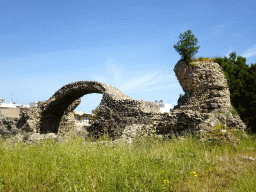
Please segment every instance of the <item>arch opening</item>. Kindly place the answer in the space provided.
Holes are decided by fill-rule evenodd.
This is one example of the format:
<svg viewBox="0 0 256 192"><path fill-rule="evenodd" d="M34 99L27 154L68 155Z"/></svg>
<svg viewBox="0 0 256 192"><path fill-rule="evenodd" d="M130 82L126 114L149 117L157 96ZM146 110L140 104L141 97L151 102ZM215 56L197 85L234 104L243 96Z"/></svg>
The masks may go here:
<svg viewBox="0 0 256 192"><path fill-rule="evenodd" d="M103 94L104 93L100 90L95 89L91 89L87 87L82 88L70 90L69 93L61 95L52 101L48 102L48 104L46 108L42 113L40 127L40 133L49 133L49 132L57 134L59 129L61 125L61 121L70 119L74 109L81 103L81 97L88 94L97 93ZM59 91L54 94L55 96ZM50 97L50 99L48 101L52 99Z"/></svg>
<svg viewBox="0 0 256 192"><path fill-rule="evenodd" d="M91 94L87 94L81 97L81 102L74 110L74 116L76 125L80 128L77 128L82 131L84 131L88 133L89 130L88 129L94 121L96 119L94 118L91 119L91 116L94 116L97 108L99 108L100 104L102 100L103 94L95 93L89 93Z"/></svg>

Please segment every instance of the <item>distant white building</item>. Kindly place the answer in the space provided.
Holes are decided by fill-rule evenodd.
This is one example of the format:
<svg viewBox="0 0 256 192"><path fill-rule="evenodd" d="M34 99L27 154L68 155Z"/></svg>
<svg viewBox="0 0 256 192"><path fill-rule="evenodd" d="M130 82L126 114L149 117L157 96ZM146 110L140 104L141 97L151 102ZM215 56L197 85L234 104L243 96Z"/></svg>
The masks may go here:
<svg viewBox="0 0 256 192"><path fill-rule="evenodd" d="M0 99L0 117L19 117L20 113L20 108L18 107L17 106L15 103L5 103L4 100L6 99Z"/></svg>
<svg viewBox="0 0 256 192"><path fill-rule="evenodd" d="M75 120L77 125L84 127L86 127L90 126L91 122L90 118L92 115L91 113L87 113L84 111L73 111Z"/></svg>
<svg viewBox="0 0 256 192"><path fill-rule="evenodd" d="M20 105L22 109L23 108L30 108L30 106L28 105L22 104L24 105Z"/></svg>
<svg viewBox="0 0 256 192"><path fill-rule="evenodd" d="M164 104L162 99L161 101L160 99L159 103L156 99L155 104L158 104L160 107L160 112L162 113L166 112L170 112L171 104Z"/></svg>
<svg viewBox="0 0 256 192"><path fill-rule="evenodd" d="M15 104L16 108L21 108L22 105L20 104Z"/></svg>
<svg viewBox="0 0 256 192"><path fill-rule="evenodd" d="M5 99L0 99L0 108L16 108L16 105L10 102L11 103L5 103L5 101L4 103Z"/></svg>
<svg viewBox="0 0 256 192"><path fill-rule="evenodd" d="M30 102L29 105L31 107L36 107L38 102Z"/></svg>
<svg viewBox="0 0 256 192"><path fill-rule="evenodd" d="M5 103L5 99L0 99L0 117L18 117L20 114L20 109L23 108L29 108L37 106L37 102L32 102L28 104L30 105L20 104L16 104L15 102Z"/></svg>
<svg viewBox="0 0 256 192"><path fill-rule="evenodd" d="M3 102L6 100L4 99L0 99L0 108L6 108L10 109L15 108L23 108L24 107L29 108L30 106L29 105L21 104L16 104L15 102L11 103L13 102L7 103Z"/></svg>

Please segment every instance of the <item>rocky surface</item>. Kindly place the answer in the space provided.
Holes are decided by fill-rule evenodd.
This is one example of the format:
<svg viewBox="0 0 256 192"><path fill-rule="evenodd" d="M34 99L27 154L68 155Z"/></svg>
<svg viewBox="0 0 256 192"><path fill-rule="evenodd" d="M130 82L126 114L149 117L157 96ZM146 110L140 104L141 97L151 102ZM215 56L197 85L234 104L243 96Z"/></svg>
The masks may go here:
<svg viewBox="0 0 256 192"><path fill-rule="evenodd" d="M221 68L218 63L213 62L203 61L194 62L190 65L183 61L179 61L175 66L174 71L179 82L182 88L185 93L186 94L178 99L178 105L173 109L192 110L201 111L206 113L214 111L216 109L233 109L230 102L230 94L229 89L226 78Z"/></svg>
<svg viewBox="0 0 256 192"><path fill-rule="evenodd" d="M246 127L234 110L230 102L230 94L226 78L221 68L218 63L203 61L196 62L192 65L180 60L175 66L174 71L180 84L186 94L178 99L178 105L169 113L162 114L157 104L141 100L135 100L123 93L118 89L110 85L94 81L80 81L65 85L60 89L50 98L44 102L39 102L37 107L30 109L24 109L19 122L14 123L18 129L31 134L48 133L54 133L59 136L63 136L71 132L83 137L92 136L96 138L107 133L115 139L128 140L138 134L147 135L154 134L171 137L178 134L183 136L185 132L191 131L201 133L204 138L214 139L213 132L218 133L223 136L222 139L226 139L235 143L232 132L240 132L244 133ZM86 131L76 126L73 111L81 102L80 97L90 93L103 93L102 100L99 106L98 117ZM224 128L219 127L219 124L223 124Z"/></svg>
<svg viewBox="0 0 256 192"><path fill-rule="evenodd" d="M125 115L129 108L134 111L145 112L152 111L157 112L161 112L158 105L140 100L140 101L132 99L132 98L126 95L116 88L110 85L94 81L82 81L78 82L75 82L64 86L60 89L50 98L47 101L38 103L38 107L35 107L31 109L25 109L22 116L25 123L22 129L26 129L28 131L36 133L45 133L50 132L62 135L79 128L75 125L75 121L73 111L81 102L80 97L86 94L95 93L101 93L103 94L98 115L104 118L104 122L108 120L111 116L111 112L116 110ZM114 131L117 129L118 133L124 131L118 128L120 127L116 127L110 131ZM109 130L113 128L108 127Z"/></svg>

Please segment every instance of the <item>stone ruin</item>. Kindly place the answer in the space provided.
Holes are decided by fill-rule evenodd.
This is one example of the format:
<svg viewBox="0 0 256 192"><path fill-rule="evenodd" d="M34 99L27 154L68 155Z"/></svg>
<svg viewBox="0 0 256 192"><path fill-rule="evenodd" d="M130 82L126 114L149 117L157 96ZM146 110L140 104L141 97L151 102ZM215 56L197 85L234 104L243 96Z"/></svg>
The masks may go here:
<svg viewBox="0 0 256 192"><path fill-rule="evenodd" d="M179 98L178 103L170 113L162 114L158 105L147 101L133 99L111 85L95 81L81 81L68 84L59 89L53 96L46 101L42 102L38 102L38 106L33 108L27 108L23 110L21 118L16 122L15 126L20 129L26 132L39 134L42 133L54 133L62 136L71 132L76 132L83 136L88 136L86 131L77 126L74 119L73 110L79 105L81 101L80 97L92 93L99 93L103 94L97 115L97 119L87 129L92 137L98 138L106 133L113 138L131 139L136 135L152 135L152 133L159 135L172 137L175 134L184 134L184 131L201 132L204 137L216 130L216 125L221 124L225 126L220 132L226 135L231 141L233 137L227 129L244 133L246 126L241 120L239 116L232 113L235 111L230 102L230 93L226 78L219 64L214 62L204 61L200 61L189 64L180 59L175 66L174 71L185 94ZM5 119L5 124L9 123Z"/></svg>

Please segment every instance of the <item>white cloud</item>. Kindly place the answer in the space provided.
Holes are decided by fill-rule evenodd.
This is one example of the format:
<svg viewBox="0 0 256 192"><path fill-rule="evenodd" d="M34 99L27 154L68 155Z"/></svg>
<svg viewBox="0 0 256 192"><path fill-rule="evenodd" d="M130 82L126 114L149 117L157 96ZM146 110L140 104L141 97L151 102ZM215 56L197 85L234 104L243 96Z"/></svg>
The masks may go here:
<svg viewBox="0 0 256 192"><path fill-rule="evenodd" d="M154 90L167 88L175 85L180 85L178 84L173 84L163 87L158 87L151 89L146 90L132 91L132 93L139 92L152 91Z"/></svg>
<svg viewBox="0 0 256 192"><path fill-rule="evenodd" d="M116 87L123 92L127 92L127 91L131 93L134 92L138 92L151 91L159 89L163 89L174 85L178 85L179 84L174 84L163 87L159 87L159 83L161 86L161 81L164 82L163 80L171 79L173 77L170 75L166 75L165 72L162 76L160 72L154 72L141 75L136 75L140 77L132 79L124 83L121 83L122 79L119 78L123 76L122 73L124 70L122 67L117 65L116 61L110 60L107 61L107 67L106 72L112 77L113 77L114 82L105 82L112 85ZM157 88L149 89L146 88L148 86L155 87ZM96 78L99 79L99 78L100 77ZM146 89L148 90L142 90Z"/></svg>
<svg viewBox="0 0 256 192"><path fill-rule="evenodd" d="M252 46L248 49L246 50L244 54L241 55L236 52L236 53L237 57L239 56L243 57L248 58L255 56L256 56L256 45L255 45L253 46ZM224 55L228 58L229 58L229 54L232 52L234 52L236 51L232 51L231 49Z"/></svg>
<svg viewBox="0 0 256 192"><path fill-rule="evenodd" d="M157 79L157 80L150 83L147 84L149 85L154 84L162 80L163 78L164 80L163 76L162 76Z"/></svg>
<svg viewBox="0 0 256 192"><path fill-rule="evenodd" d="M256 55L256 45L253 45L255 46L250 48L246 51L247 52L243 54L242 57L248 58L252 57Z"/></svg>
<svg viewBox="0 0 256 192"><path fill-rule="evenodd" d="M103 76L98 75L94 75L93 78L92 82L93 81L96 81L105 83L106 81L105 82L105 77Z"/></svg>
<svg viewBox="0 0 256 192"><path fill-rule="evenodd" d="M228 58L229 58L229 54L233 52L231 49L224 55Z"/></svg>
<svg viewBox="0 0 256 192"><path fill-rule="evenodd" d="M131 80L126 83L120 87L118 88L123 91L133 90L137 88L147 86L149 84L153 84L151 83L147 83L158 74L154 73L153 73L151 74L145 75L145 76L134 79Z"/></svg>
<svg viewBox="0 0 256 192"><path fill-rule="evenodd" d="M119 67L116 63L118 62L114 59L110 60L107 61L108 67L107 65L106 71L112 76L114 81L113 84L118 83L120 80L120 78L122 75L123 68L120 65Z"/></svg>

